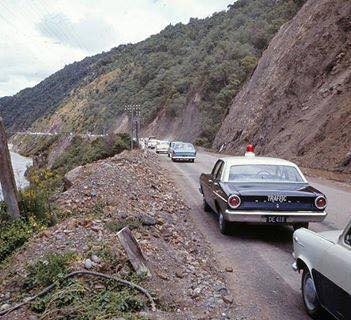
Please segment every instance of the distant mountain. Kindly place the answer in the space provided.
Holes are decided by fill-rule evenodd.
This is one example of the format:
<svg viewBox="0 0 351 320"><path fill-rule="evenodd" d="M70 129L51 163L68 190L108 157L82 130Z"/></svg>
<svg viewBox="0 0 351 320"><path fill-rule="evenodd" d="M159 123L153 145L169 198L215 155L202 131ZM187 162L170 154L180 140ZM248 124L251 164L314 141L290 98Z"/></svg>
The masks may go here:
<svg viewBox="0 0 351 320"><path fill-rule="evenodd" d="M270 43L259 62L253 75L233 101L230 111L216 137L214 144L217 149L221 147L236 154L242 154L247 143L257 144L257 153L278 156L295 160L306 167L351 173L351 2L344 0L309 0L290 23L284 25Z"/></svg>
<svg viewBox="0 0 351 320"><path fill-rule="evenodd" d="M153 134L190 140L196 139L206 145L210 145L227 113L230 103L254 68L259 58L271 39L281 26L295 15L303 1L299 0L238 0L225 11L219 12L205 19L190 19L189 23L166 27L163 31L137 44L120 46L106 53L82 60L66 67L43 81L33 88L26 89L14 96L0 99L0 115L5 118L6 127L16 130L30 127L40 130L61 131L126 131L128 122L124 110L124 105L137 102L142 108L144 134Z"/></svg>

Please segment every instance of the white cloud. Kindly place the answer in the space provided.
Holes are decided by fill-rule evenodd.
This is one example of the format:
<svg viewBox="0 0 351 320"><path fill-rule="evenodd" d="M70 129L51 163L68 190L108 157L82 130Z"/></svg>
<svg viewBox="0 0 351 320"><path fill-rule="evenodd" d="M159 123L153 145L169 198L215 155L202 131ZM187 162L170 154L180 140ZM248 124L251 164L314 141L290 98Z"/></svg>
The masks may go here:
<svg viewBox="0 0 351 320"><path fill-rule="evenodd" d="M142 40L153 34L157 33L169 24L174 24L180 22L187 23L191 17L203 18L217 11L223 10L235 0L136 0L130 1L118 0L1 0L0 8L0 96L10 95L26 87L34 85L52 73L60 69L65 65L81 59L86 56L101 52L124 43L134 43Z"/></svg>

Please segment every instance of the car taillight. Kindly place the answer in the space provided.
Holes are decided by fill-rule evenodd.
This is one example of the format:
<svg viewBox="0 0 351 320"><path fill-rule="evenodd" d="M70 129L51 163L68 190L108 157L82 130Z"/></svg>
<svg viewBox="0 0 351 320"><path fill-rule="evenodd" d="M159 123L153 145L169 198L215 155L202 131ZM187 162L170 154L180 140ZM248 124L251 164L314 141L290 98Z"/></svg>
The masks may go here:
<svg viewBox="0 0 351 320"><path fill-rule="evenodd" d="M319 209L323 209L327 206L327 202L325 197L321 196L320 196L316 198L315 201L315 206Z"/></svg>
<svg viewBox="0 0 351 320"><path fill-rule="evenodd" d="M231 208L235 209L239 207L241 203L241 201L240 197L236 195L233 195L228 198L228 203Z"/></svg>

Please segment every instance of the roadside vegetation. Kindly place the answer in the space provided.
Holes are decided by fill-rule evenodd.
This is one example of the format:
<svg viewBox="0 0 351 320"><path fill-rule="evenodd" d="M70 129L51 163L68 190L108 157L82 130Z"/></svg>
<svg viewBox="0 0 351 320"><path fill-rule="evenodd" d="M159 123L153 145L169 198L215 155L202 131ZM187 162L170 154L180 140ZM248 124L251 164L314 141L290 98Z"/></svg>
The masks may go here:
<svg viewBox="0 0 351 320"><path fill-rule="evenodd" d="M130 136L127 134L111 134L105 137L101 137L97 138L92 141L82 138L78 136L74 137L70 144L60 156L55 161L52 167L52 169L64 173L80 165L84 165L91 162L107 158L119 153L129 148L130 142Z"/></svg>
<svg viewBox="0 0 351 320"><path fill-rule="evenodd" d="M37 232L55 224L59 216L59 212L51 202L51 198L59 189L61 185L61 176L48 169L32 169L29 170L27 178L30 183L29 187L19 192L19 204L21 215L21 219L14 221L10 220L6 206L4 202L0 202L0 263L3 263L16 249L20 247Z"/></svg>
<svg viewBox="0 0 351 320"><path fill-rule="evenodd" d="M27 172L27 178L30 184L29 187L19 192L19 204L21 215L20 221L10 221L5 203L0 201L0 264L5 262L8 257L17 249L23 245L36 233L46 228L54 225L65 217L55 205L54 197L63 190L63 178L64 174L75 167L110 157L121 152L129 147L130 139L128 134L115 134L95 139L92 141L78 137L74 137L72 141L65 151L57 158L52 168L43 167L39 168L32 167ZM35 150L40 154L43 150L39 148ZM50 139L50 142L57 141Z"/></svg>

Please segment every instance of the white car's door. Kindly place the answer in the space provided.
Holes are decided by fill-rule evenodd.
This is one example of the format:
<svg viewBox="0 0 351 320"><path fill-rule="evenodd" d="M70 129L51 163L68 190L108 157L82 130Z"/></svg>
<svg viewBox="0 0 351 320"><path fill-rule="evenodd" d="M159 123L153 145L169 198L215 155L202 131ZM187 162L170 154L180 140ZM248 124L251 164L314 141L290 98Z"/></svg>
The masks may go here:
<svg viewBox="0 0 351 320"><path fill-rule="evenodd" d="M349 227L347 231L343 233L338 242L339 243L328 243L321 260L321 264L312 271L321 304L338 319L351 319L351 228Z"/></svg>

